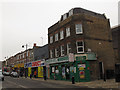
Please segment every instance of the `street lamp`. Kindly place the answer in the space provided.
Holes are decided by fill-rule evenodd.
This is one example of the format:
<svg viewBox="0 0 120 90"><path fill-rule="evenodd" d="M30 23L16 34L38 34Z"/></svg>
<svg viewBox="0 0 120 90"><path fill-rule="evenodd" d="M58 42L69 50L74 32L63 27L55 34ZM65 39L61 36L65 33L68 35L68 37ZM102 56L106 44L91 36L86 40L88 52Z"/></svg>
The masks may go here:
<svg viewBox="0 0 120 90"><path fill-rule="evenodd" d="M28 45L26 44L27 45L22 45L22 48L26 47L26 64L27 62L27 49Z"/></svg>
<svg viewBox="0 0 120 90"><path fill-rule="evenodd" d="M26 47L26 65L27 63L27 49L28 45L26 44L27 45L22 45L22 48ZM25 69L25 76L27 79L27 69Z"/></svg>

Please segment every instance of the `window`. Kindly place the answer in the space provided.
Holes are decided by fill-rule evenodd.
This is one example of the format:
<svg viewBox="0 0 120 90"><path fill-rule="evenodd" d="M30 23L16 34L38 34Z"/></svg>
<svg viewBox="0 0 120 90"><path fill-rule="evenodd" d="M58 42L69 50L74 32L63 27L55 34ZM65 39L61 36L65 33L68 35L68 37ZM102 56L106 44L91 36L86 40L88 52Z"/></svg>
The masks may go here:
<svg viewBox="0 0 120 90"><path fill-rule="evenodd" d="M70 43L67 43L67 54L69 54L71 49L70 47Z"/></svg>
<svg viewBox="0 0 120 90"><path fill-rule="evenodd" d="M77 53L83 53L84 51L84 42L82 41L77 41L76 44L77 49Z"/></svg>
<svg viewBox="0 0 120 90"><path fill-rule="evenodd" d="M73 15L73 10L72 8L69 12L69 16Z"/></svg>
<svg viewBox="0 0 120 90"><path fill-rule="evenodd" d="M53 36L50 36L50 43L53 43Z"/></svg>
<svg viewBox="0 0 120 90"><path fill-rule="evenodd" d="M60 40L64 38L63 31L64 30L60 31Z"/></svg>
<svg viewBox="0 0 120 90"><path fill-rule="evenodd" d="M58 57L58 48L56 48L55 51L55 57Z"/></svg>
<svg viewBox="0 0 120 90"><path fill-rule="evenodd" d="M64 56L64 45L62 45L61 48L61 56Z"/></svg>
<svg viewBox="0 0 120 90"><path fill-rule="evenodd" d="M23 59L24 57L24 52L23 54Z"/></svg>
<svg viewBox="0 0 120 90"><path fill-rule="evenodd" d="M50 50L50 58L53 58L53 50Z"/></svg>
<svg viewBox="0 0 120 90"><path fill-rule="evenodd" d="M67 18L67 14L64 14L63 16L63 20L65 20Z"/></svg>
<svg viewBox="0 0 120 90"><path fill-rule="evenodd" d="M55 41L58 41L58 33L56 33L55 36Z"/></svg>
<svg viewBox="0 0 120 90"><path fill-rule="evenodd" d="M28 53L29 53L27 50L27 55L28 57Z"/></svg>
<svg viewBox="0 0 120 90"><path fill-rule="evenodd" d="M66 29L66 37L70 36L70 27L69 27L67 28Z"/></svg>
<svg viewBox="0 0 120 90"><path fill-rule="evenodd" d="M82 28L82 24L77 24L75 25L76 33L77 34L82 34L83 32Z"/></svg>

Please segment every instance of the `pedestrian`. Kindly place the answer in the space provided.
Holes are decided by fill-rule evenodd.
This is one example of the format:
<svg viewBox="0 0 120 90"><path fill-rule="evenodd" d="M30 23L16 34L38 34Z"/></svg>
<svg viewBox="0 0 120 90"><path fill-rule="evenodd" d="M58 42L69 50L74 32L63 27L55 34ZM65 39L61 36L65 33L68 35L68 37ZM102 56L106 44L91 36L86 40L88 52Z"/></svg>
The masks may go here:
<svg viewBox="0 0 120 90"><path fill-rule="evenodd" d="M37 73L38 72L34 71L34 77L36 78Z"/></svg>

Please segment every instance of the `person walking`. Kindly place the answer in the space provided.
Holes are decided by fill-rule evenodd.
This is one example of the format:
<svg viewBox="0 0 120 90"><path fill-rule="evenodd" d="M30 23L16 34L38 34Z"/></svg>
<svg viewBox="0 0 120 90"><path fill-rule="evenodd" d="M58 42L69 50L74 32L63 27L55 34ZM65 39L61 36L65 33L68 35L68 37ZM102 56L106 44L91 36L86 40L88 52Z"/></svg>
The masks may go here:
<svg viewBox="0 0 120 90"><path fill-rule="evenodd" d="M34 71L34 77L36 78L37 73L38 72Z"/></svg>

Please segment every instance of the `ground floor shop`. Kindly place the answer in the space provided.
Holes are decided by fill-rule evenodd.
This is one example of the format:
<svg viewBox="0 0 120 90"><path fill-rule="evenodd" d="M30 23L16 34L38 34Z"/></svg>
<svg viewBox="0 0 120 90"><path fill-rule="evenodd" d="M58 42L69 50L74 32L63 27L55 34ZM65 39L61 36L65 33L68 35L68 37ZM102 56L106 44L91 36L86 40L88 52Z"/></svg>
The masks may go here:
<svg viewBox="0 0 120 90"><path fill-rule="evenodd" d="M65 80L72 81L72 77L74 77L74 80L77 82L87 82L91 80L91 76L90 74L92 70L94 72L92 68L90 71L90 61L89 61L87 57L86 59L86 54L82 55L76 55L72 57L74 58L71 58L75 60L73 60L72 61L70 56L61 57L53 59L50 59L46 61L47 74L47 78L58 80ZM92 58L90 59L96 60L96 57Z"/></svg>
<svg viewBox="0 0 120 90"><path fill-rule="evenodd" d="M46 70L44 70L45 65L44 65L44 61L39 60L39 61L29 62L29 63L26 63L24 67L25 67L26 74L29 78L31 74L32 77L38 77L39 78L39 77L43 77L43 73L44 73L44 71L46 71ZM46 69L46 68L45 69Z"/></svg>

